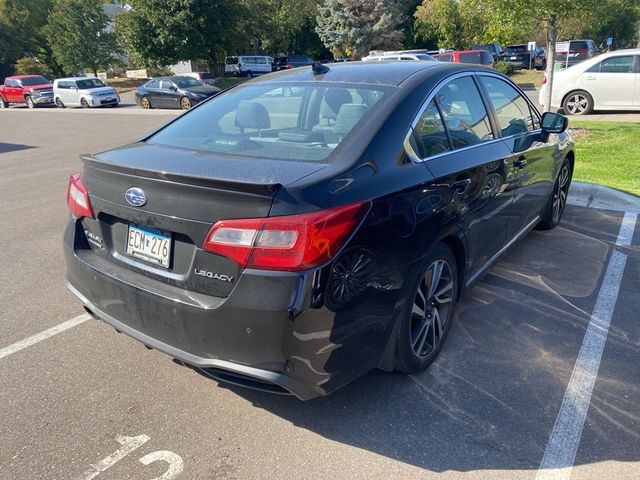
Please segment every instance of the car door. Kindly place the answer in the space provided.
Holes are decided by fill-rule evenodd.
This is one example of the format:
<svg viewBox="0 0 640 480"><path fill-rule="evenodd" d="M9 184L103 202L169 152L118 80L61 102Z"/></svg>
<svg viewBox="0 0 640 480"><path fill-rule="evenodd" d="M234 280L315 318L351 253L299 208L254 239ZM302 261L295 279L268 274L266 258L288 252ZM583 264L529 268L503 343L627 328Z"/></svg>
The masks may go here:
<svg viewBox="0 0 640 480"><path fill-rule="evenodd" d="M550 142L543 142L538 115L518 89L505 79L494 75L485 73L477 75L491 109L501 138L509 152L508 160L513 172L510 185L513 204L508 229L508 238L513 238L531 226L535 222L550 196L555 178L554 144Z"/></svg>
<svg viewBox="0 0 640 480"><path fill-rule="evenodd" d="M177 85L171 80L162 80L160 83L160 91L163 101L164 106L167 108L179 108L180 96Z"/></svg>
<svg viewBox="0 0 640 480"><path fill-rule="evenodd" d="M62 100L65 105L69 106L73 106L80 105L80 101L79 96L78 89L77 85L75 81L66 81L64 82L60 82L60 88L62 88L61 95Z"/></svg>
<svg viewBox="0 0 640 480"><path fill-rule="evenodd" d="M604 59L590 68L582 74L582 81L585 88L592 96L596 105L601 108L631 107L633 104L637 87L637 75L634 63L634 55L621 55Z"/></svg>
<svg viewBox="0 0 640 480"><path fill-rule="evenodd" d="M23 99L21 84L19 80L13 79L11 81L11 85L9 91L9 102L13 102L20 103L24 101L24 97Z"/></svg>
<svg viewBox="0 0 640 480"><path fill-rule="evenodd" d="M509 160L510 153L505 143L495 139L492 122L481 96L473 74L459 74L440 87L426 105L414 125L414 135L420 151L419 155L435 179L434 184L439 191L438 198L447 198L447 210L453 213L454 221L465 234L467 246L467 265L472 273L471 278L482 271L492 258L506 243L511 204L509 183L513 168Z"/></svg>

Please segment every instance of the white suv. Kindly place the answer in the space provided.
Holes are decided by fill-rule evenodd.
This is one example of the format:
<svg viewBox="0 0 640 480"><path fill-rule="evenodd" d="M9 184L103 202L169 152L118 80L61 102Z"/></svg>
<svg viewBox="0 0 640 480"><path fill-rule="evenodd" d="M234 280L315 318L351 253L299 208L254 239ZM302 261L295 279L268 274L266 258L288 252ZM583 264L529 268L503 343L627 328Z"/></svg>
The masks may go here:
<svg viewBox="0 0 640 480"><path fill-rule="evenodd" d="M86 108L104 106L118 106L120 102L120 98L114 88L105 85L100 79L92 77L74 77L70 78L55 79L53 87L54 100L58 108L72 107L73 106Z"/></svg>

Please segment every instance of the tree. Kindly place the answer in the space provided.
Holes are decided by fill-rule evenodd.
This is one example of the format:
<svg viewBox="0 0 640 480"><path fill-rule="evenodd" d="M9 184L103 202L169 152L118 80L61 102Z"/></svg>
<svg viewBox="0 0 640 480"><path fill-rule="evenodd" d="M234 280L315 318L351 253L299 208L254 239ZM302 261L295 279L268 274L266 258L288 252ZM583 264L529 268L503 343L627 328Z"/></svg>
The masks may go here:
<svg viewBox="0 0 640 480"><path fill-rule="evenodd" d="M415 26L416 34L427 40L431 40L435 39L439 48L445 48L464 49L460 15L458 9L458 4L457 0L425 0L418 7L414 15L415 19Z"/></svg>
<svg viewBox="0 0 640 480"><path fill-rule="evenodd" d="M256 19L247 14L246 4L239 0L130 0L131 10L116 18L116 33L119 40L134 62L146 66L170 65L177 62L205 58L212 64L216 62L219 55L225 51L244 44L253 32Z"/></svg>
<svg viewBox="0 0 640 480"><path fill-rule="evenodd" d="M54 61L50 46L43 32L43 28L45 25L52 6L52 0L0 0L0 73L5 75L13 72L13 64L21 57L34 57L41 63L48 65L55 74L62 74L62 68Z"/></svg>
<svg viewBox="0 0 640 480"><path fill-rule="evenodd" d="M45 35L51 46L55 60L63 66L67 73L76 72L88 67L96 76L98 69L107 67L113 60L116 49L115 37L113 33L107 31L109 20L102 8L102 3L94 0L54 0L53 6L44 30Z"/></svg>
<svg viewBox="0 0 640 480"><path fill-rule="evenodd" d="M327 48L331 49L335 56L347 55L359 58L366 54L370 49L396 49L402 45L404 35L401 27L404 20L401 2L394 0L371 0L365 2L361 0L321 0L318 6L317 24L316 31Z"/></svg>
<svg viewBox="0 0 640 480"><path fill-rule="evenodd" d="M558 22L585 10L591 10L592 0L492 0L498 12L502 12L506 20L513 23L522 22L524 18L534 22L543 27L547 38L547 69L546 73L547 83L547 96L545 100L544 111L550 111L555 61L556 43L558 38Z"/></svg>
<svg viewBox="0 0 640 480"><path fill-rule="evenodd" d="M15 66L15 73L19 75L24 74L31 74L40 75L48 79L52 79L54 76L52 71L47 65L42 63L38 61L33 57L22 57L16 61Z"/></svg>

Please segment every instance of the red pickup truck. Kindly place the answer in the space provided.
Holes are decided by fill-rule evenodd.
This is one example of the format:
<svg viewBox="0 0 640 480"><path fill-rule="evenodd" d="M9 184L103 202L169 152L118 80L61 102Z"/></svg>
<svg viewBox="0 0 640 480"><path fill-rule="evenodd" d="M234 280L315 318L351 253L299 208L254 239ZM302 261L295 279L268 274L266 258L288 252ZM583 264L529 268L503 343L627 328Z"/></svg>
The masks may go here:
<svg viewBox="0 0 640 480"><path fill-rule="evenodd" d="M39 105L46 104L53 104L54 100L53 93L53 84L45 78L39 75L19 75L5 78L4 84L0 88L0 108L7 108L11 103L20 104L26 104L29 108L33 108Z"/></svg>

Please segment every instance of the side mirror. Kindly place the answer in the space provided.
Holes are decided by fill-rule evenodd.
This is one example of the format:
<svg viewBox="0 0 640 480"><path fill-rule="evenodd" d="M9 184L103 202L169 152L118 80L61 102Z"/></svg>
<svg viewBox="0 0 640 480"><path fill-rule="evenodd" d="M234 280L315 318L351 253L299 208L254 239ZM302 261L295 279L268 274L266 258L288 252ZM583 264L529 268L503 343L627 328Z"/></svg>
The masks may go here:
<svg viewBox="0 0 640 480"><path fill-rule="evenodd" d="M541 124L542 132L545 134L559 134L565 132L568 126L568 118L562 115L556 113L550 112L545 112L542 116Z"/></svg>
<svg viewBox="0 0 640 480"><path fill-rule="evenodd" d="M177 87L173 85L169 87L169 90L174 91L174 92L177 91Z"/></svg>

